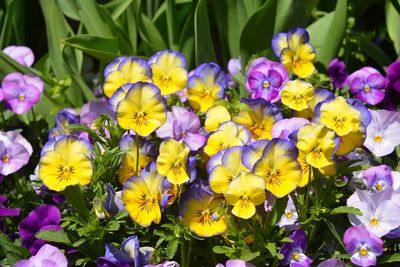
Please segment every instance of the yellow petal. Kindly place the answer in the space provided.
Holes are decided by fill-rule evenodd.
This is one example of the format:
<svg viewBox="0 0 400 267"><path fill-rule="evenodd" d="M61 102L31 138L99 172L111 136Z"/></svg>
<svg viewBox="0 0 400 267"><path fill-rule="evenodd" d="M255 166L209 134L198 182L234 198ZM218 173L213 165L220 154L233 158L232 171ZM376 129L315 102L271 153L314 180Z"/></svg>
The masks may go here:
<svg viewBox="0 0 400 267"><path fill-rule="evenodd" d="M247 200L243 200L241 199L236 202L232 210L232 213L236 216L244 219L248 219L252 217L255 214L256 210L254 205L251 201Z"/></svg>
<svg viewBox="0 0 400 267"><path fill-rule="evenodd" d="M212 132L217 130L220 125L224 122L230 121L231 119L230 113L228 111L224 106L220 105L216 105L208 109L206 113L205 127L208 132Z"/></svg>

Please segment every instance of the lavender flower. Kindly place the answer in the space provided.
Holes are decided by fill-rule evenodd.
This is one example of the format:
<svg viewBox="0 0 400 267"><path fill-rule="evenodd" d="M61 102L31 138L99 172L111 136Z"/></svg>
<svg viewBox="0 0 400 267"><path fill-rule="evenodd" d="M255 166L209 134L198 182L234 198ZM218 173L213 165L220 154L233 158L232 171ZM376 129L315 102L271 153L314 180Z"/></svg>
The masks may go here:
<svg viewBox="0 0 400 267"><path fill-rule="evenodd" d="M348 74L346 70L346 66L344 62L336 58L329 63L328 71L330 78L331 82L335 88L341 88L345 87Z"/></svg>
<svg viewBox="0 0 400 267"><path fill-rule="evenodd" d="M31 67L34 61L34 55L32 51L29 47L23 46L17 46L11 45L13 46L9 46L4 49L3 50L4 53L16 61L20 64L27 67Z"/></svg>
<svg viewBox="0 0 400 267"><path fill-rule="evenodd" d="M367 267L368 266L376 266L376 257L382 254L383 250L383 241L377 236L362 227L354 226L346 230L343 240L346 246L346 250L351 256L351 262L359 266Z"/></svg>
<svg viewBox="0 0 400 267"><path fill-rule="evenodd" d="M366 185L369 190L373 190L375 192L383 190L389 187L393 187L393 178L392 173L389 167L385 165L379 165L381 166L372 167L362 172L362 175L365 181Z"/></svg>
<svg viewBox="0 0 400 267"><path fill-rule="evenodd" d="M289 195L289 197L285 211L280 220L278 223L278 226L281 227L289 227L291 228L296 227L296 224L298 217L297 211L295 206L291 197Z"/></svg>
<svg viewBox="0 0 400 267"><path fill-rule="evenodd" d="M394 112L385 110L369 110L372 118L371 122L367 128L367 136L363 145L368 148L374 155L379 157L387 155L393 152L395 147L400 144L400 137L399 133L400 129L400 115L398 112Z"/></svg>
<svg viewBox="0 0 400 267"><path fill-rule="evenodd" d="M292 118L288 119L284 119L277 121L274 125L272 129L272 138L279 138L289 140L289 135L299 129L303 126L310 123L311 122L306 119L302 118Z"/></svg>
<svg viewBox="0 0 400 267"><path fill-rule="evenodd" d="M398 194L390 187L376 193L371 193L368 191L357 190L347 201L347 205L353 207L358 208L362 213L362 215L349 214L348 216L352 225L365 227L370 232L380 237L385 235L394 229L400 226L400 207L392 197Z"/></svg>
<svg viewBox="0 0 400 267"><path fill-rule="evenodd" d="M41 94L44 88L44 84L42 80L38 77L28 75L24 75L21 73L14 72L7 75L3 80L1 85L4 99L7 108L14 112L18 114L22 114L30 110L40 99Z"/></svg>
<svg viewBox="0 0 400 267"><path fill-rule="evenodd" d="M224 265L220 263L215 266L216 267L254 267L256 266L248 262L241 260L228 260Z"/></svg>
<svg viewBox="0 0 400 267"><path fill-rule="evenodd" d="M32 153L32 147L28 141L21 135L17 131L13 131L3 132L0 131L0 175L8 175L17 171L29 162L29 159Z"/></svg>
<svg viewBox="0 0 400 267"><path fill-rule="evenodd" d="M7 208L5 204L7 201L7 197L0 194L0 218L2 217L6 217L13 216L11 217L19 216L21 209L22 208Z"/></svg>
<svg viewBox="0 0 400 267"><path fill-rule="evenodd" d="M162 138L173 138L178 141L182 140L189 146L192 151L196 151L206 143L206 137L200 130L201 125L198 117L195 113L187 111L185 108L174 106L172 108L172 112L167 112L167 120L165 124L156 130L157 135Z"/></svg>
<svg viewBox="0 0 400 267"><path fill-rule="evenodd" d="M346 267L346 264L342 260L334 258L333 258L326 260L320 263L317 267Z"/></svg>
<svg viewBox="0 0 400 267"><path fill-rule="evenodd" d="M81 107L80 114L80 123L88 125L92 123L93 119L94 120L102 114L108 114L113 118L115 118L115 112L111 110L108 103L106 98L100 98L99 100L86 103Z"/></svg>
<svg viewBox="0 0 400 267"><path fill-rule="evenodd" d="M22 245L29 250L31 254L36 254L41 247L46 243L46 241L35 238L35 234L43 230L61 230L60 224L61 216L59 209L52 205L44 204L39 206L29 213L27 217L22 220L19 226L19 233L22 239Z"/></svg>
<svg viewBox="0 0 400 267"><path fill-rule="evenodd" d="M146 265L143 267L180 267L180 264L174 261L164 261L164 262L154 265Z"/></svg>
<svg viewBox="0 0 400 267"><path fill-rule="evenodd" d="M18 262L13 266L15 267L67 267L68 263L67 259L63 253L57 248L51 245L47 244L44 244L40 249L35 256L33 256L26 260L22 260Z"/></svg>
<svg viewBox="0 0 400 267"><path fill-rule="evenodd" d="M379 72L379 71L371 67L363 67L363 68L351 74L347 79L348 85L349 83L351 93L355 95L358 99L368 104L375 105L379 103L384 99L385 95L384 90L386 86L386 80Z"/></svg>
<svg viewBox="0 0 400 267"><path fill-rule="evenodd" d="M284 255L284 259L281 262L282 265L286 265L290 264L291 267L306 267L310 266L313 261L312 259L308 257L304 254L306 250L307 244L307 239L305 233L302 229L298 229L291 234L289 238L293 240L293 243L285 243L281 248L279 252Z"/></svg>
<svg viewBox="0 0 400 267"><path fill-rule="evenodd" d="M257 58L251 62L246 72L246 87L250 94L252 99L261 98L273 103L278 101L280 97L279 93L283 86L288 80L288 74L286 70L282 64L275 62L269 60L265 58Z"/></svg>
<svg viewBox="0 0 400 267"><path fill-rule="evenodd" d="M399 103L400 91L400 60L398 60L387 66L386 70L387 74L387 80L388 82L386 90L386 95L384 100L385 106L386 109L392 111L397 111L397 107L400 102Z"/></svg>

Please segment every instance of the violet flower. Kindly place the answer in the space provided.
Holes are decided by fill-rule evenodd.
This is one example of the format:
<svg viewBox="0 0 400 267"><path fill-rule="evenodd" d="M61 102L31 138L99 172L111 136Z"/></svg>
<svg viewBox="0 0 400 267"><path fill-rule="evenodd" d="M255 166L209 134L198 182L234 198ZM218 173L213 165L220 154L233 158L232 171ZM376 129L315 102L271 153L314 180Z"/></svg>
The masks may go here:
<svg viewBox="0 0 400 267"><path fill-rule="evenodd" d="M380 165L378 166L372 167L362 172L362 175L365 181L367 188L367 189L372 190L375 192L383 190L389 187L393 187L393 178L391 169L388 166L384 165Z"/></svg>
<svg viewBox="0 0 400 267"><path fill-rule="evenodd" d="M32 255L36 254L41 247L46 243L46 241L35 238L35 234L43 230L61 230L60 224L61 216L59 209L52 205L44 204L39 206L29 213L27 217L23 219L19 225L19 233L22 239L22 246L28 249Z"/></svg>
<svg viewBox="0 0 400 267"><path fill-rule="evenodd" d="M296 221L297 223L298 215L298 214L295 206L291 197L289 196L286 208L285 209L284 213L279 221L277 225L280 227L292 228L296 228L297 226Z"/></svg>
<svg viewBox="0 0 400 267"><path fill-rule="evenodd" d="M7 108L17 114L22 114L30 110L39 100L44 88L44 84L42 80L38 77L27 75L21 74L23 73L14 72L7 75L3 80L1 85L4 99Z"/></svg>
<svg viewBox="0 0 400 267"><path fill-rule="evenodd" d="M5 204L7 201L7 197L0 194L0 218L3 217L14 217L19 216L21 209L22 208L7 208Z"/></svg>
<svg viewBox="0 0 400 267"><path fill-rule="evenodd" d="M23 46L16 46L12 45L5 48L3 50L4 53L16 61L20 64L27 67L31 67L34 61L34 55L32 51L29 47Z"/></svg>
<svg viewBox="0 0 400 267"><path fill-rule="evenodd" d="M306 250L307 244L307 239L305 233L302 229L298 229L291 234L289 238L293 240L293 243L285 243L281 248L279 252L284 255L284 259L281 262L282 265L286 265L290 264L291 267L306 267L310 266L313 261L312 259L308 257L304 254Z"/></svg>
<svg viewBox="0 0 400 267"><path fill-rule="evenodd" d="M386 235L392 230L400 226L400 207L393 197L397 194L391 187L373 194L368 191L358 190L347 200L347 205L353 207L358 208L362 213L362 215L349 214L348 216L352 225L357 226L362 226L372 233L380 237Z"/></svg>
<svg viewBox="0 0 400 267"><path fill-rule="evenodd" d="M48 244L44 244L39 250L35 256L33 256L26 260L22 260L18 262L13 266L15 267L66 267L68 266L68 262L66 257L65 256L58 248Z"/></svg>
<svg viewBox="0 0 400 267"><path fill-rule="evenodd" d="M367 135L364 144L375 156L379 157L387 155L393 152L396 146L400 144L400 115L398 112L394 112L385 110L369 110L372 118L371 122L368 126L366 131Z"/></svg>
<svg viewBox="0 0 400 267"><path fill-rule="evenodd" d="M271 132L272 136L272 138L279 138L289 140L289 135L303 126L310 123L311 122L306 119L302 118L297 118L293 117L295 118L284 119L277 121L274 125Z"/></svg>
<svg viewBox="0 0 400 267"><path fill-rule="evenodd" d="M350 92L356 96L360 100L371 105L375 105L381 102L384 98L385 94L384 90L386 86L386 80L379 72L379 71L371 67L364 67L359 70L351 74L347 79L347 81L350 87Z"/></svg>
<svg viewBox="0 0 400 267"><path fill-rule="evenodd" d="M269 102L275 103L281 98L279 93L283 86L289 79L288 74L284 66L280 63L271 61L265 58L257 58L250 63L247 69L246 74L246 87L251 96L251 99L262 98Z"/></svg>
<svg viewBox="0 0 400 267"><path fill-rule="evenodd" d="M220 263L215 266L216 267L256 267L256 266L248 262L241 260L237 260L237 259L235 260L228 260L224 265Z"/></svg>
<svg viewBox="0 0 400 267"><path fill-rule="evenodd" d="M6 176L17 171L29 162L29 159L33 151L32 147L28 141L21 135L17 131L13 131L3 132L0 131L0 175Z"/></svg>
<svg viewBox="0 0 400 267"><path fill-rule="evenodd" d="M180 267L180 264L174 261L164 261L164 262L154 265L146 265L143 267Z"/></svg>
<svg viewBox="0 0 400 267"><path fill-rule="evenodd" d="M337 58L334 58L329 64L328 71L330 78L331 82L335 88L341 88L345 87L348 74L346 70L346 67L345 62L342 61Z"/></svg>
<svg viewBox="0 0 400 267"><path fill-rule="evenodd" d="M156 130L157 135L161 138L173 138L178 141L182 140L189 146L192 151L196 151L206 143L206 137L200 130L201 125L198 116L194 113L187 110L185 108L174 106L172 108L172 112L167 112L167 121L160 128Z"/></svg>
<svg viewBox="0 0 400 267"><path fill-rule="evenodd" d="M377 236L370 232L366 229L362 227L354 226L346 230L343 240L345 244L347 252L351 255L351 262L359 266L367 267L370 266L375 266L377 261L375 258L383 253L383 241Z"/></svg>
<svg viewBox="0 0 400 267"><path fill-rule="evenodd" d="M397 111L398 104L400 103L399 99L400 97L400 60L398 60L387 66L386 70L387 74L387 78L388 84L387 84L385 100L384 99L385 107L386 109L392 111Z"/></svg>
<svg viewBox="0 0 400 267"><path fill-rule="evenodd" d="M85 103L81 108L80 113L80 123L87 125L89 125L98 117L103 114L107 114L111 116L111 118L115 118L115 113L110 107L106 98L102 98L98 100Z"/></svg>
<svg viewBox="0 0 400 267"><path fill-rule="evenodd" d="M346 267L346 263L339 259L333 258L326 260L320 263L317 267Z"/></svg>

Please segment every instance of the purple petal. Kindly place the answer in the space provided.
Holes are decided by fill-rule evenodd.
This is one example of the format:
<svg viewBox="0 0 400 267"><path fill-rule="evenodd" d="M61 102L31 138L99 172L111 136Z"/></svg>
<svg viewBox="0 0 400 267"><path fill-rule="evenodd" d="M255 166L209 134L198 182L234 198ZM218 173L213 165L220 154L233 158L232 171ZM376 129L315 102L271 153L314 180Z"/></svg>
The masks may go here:
<svg viewBox="0 0 400 267"><path fill-rule="evenodd" d="M23 46L16 46L12 45L5 48L3 50L4 53L22 65L28 67L32 66L32 65L34 61L34 55L32 51L29 47Z"/></svg>
<svg viewBox="0 0 400 267"><path fill-rule="evenodd" d="M204 135L187 132L185 136L182 138L185 143L189 146L191 151L196 151L204 145L207 139Z"/></svg>

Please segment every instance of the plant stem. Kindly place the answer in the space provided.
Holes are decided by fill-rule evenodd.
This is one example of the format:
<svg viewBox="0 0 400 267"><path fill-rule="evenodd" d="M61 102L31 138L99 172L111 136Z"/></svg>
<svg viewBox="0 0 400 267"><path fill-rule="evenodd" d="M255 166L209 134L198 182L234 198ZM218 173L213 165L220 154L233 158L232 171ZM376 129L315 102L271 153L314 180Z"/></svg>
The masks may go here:
<svg viewBox="0 0 400 267"><path fill-rule="evenodd" d="M186 262L188 266L190 266L191 252L192 248L192 244L190 241L189 244L187 256L187 260Z"/></svg>
<svg viewBox="0 0 400 267"><path fill-rule="evenodd" d="M186 258L186 250L185 243L187 242L183 241L180 243L181 259L181 266L183 267L187 267Z"/></svg>
<svg viewBox="0 0 400 267"><path fill-rule="evenodd" d="M63 192L67 200L82 219L86 220L90 217L90 212L87 207L79 187L79 185L74 185L72 186L68 186Z"/></svg>
<svg viewBox="0 0 400 267"><path fill-rule="evenodd" d="M211 252L210 254L212 255L213 265L213 266L217 265L217 261L215 255L215 253L213 251L213 247L211 243L211 241L212 240L208 239L208 242Z"/></svg>
<svg viewBox="0 0 400 267"><path fill-rule="evenodd" d="M311 188L311 177L313 170L312 166L310 166L310 170L309 171L307 187L306 191L305 208L304 212L303 213L303 220L307 218L307 214L309 207L310 190Z"/></svg>
<svg viewBox="0 0 400 267"><path fill-rule="evenodd" d="M0 114L1 120L2 129L3 128L5 128L6 123L5 122L5 118L3 112L3 111L0 112L1 116Z"/></svg>
<svg viewBox="0 0 400 267"><path fill-rule="evenodd" d="M36 115L34 109L35 108L31 108L31 110L33 121L36 121Z"/></svg>
<svg viewBox="0 0 400 267"><path fill-rule="evenodd" d="M136 164L135 175L138 176L139 176L139 137L137 133L135 138L136 148Z"/></svg>

